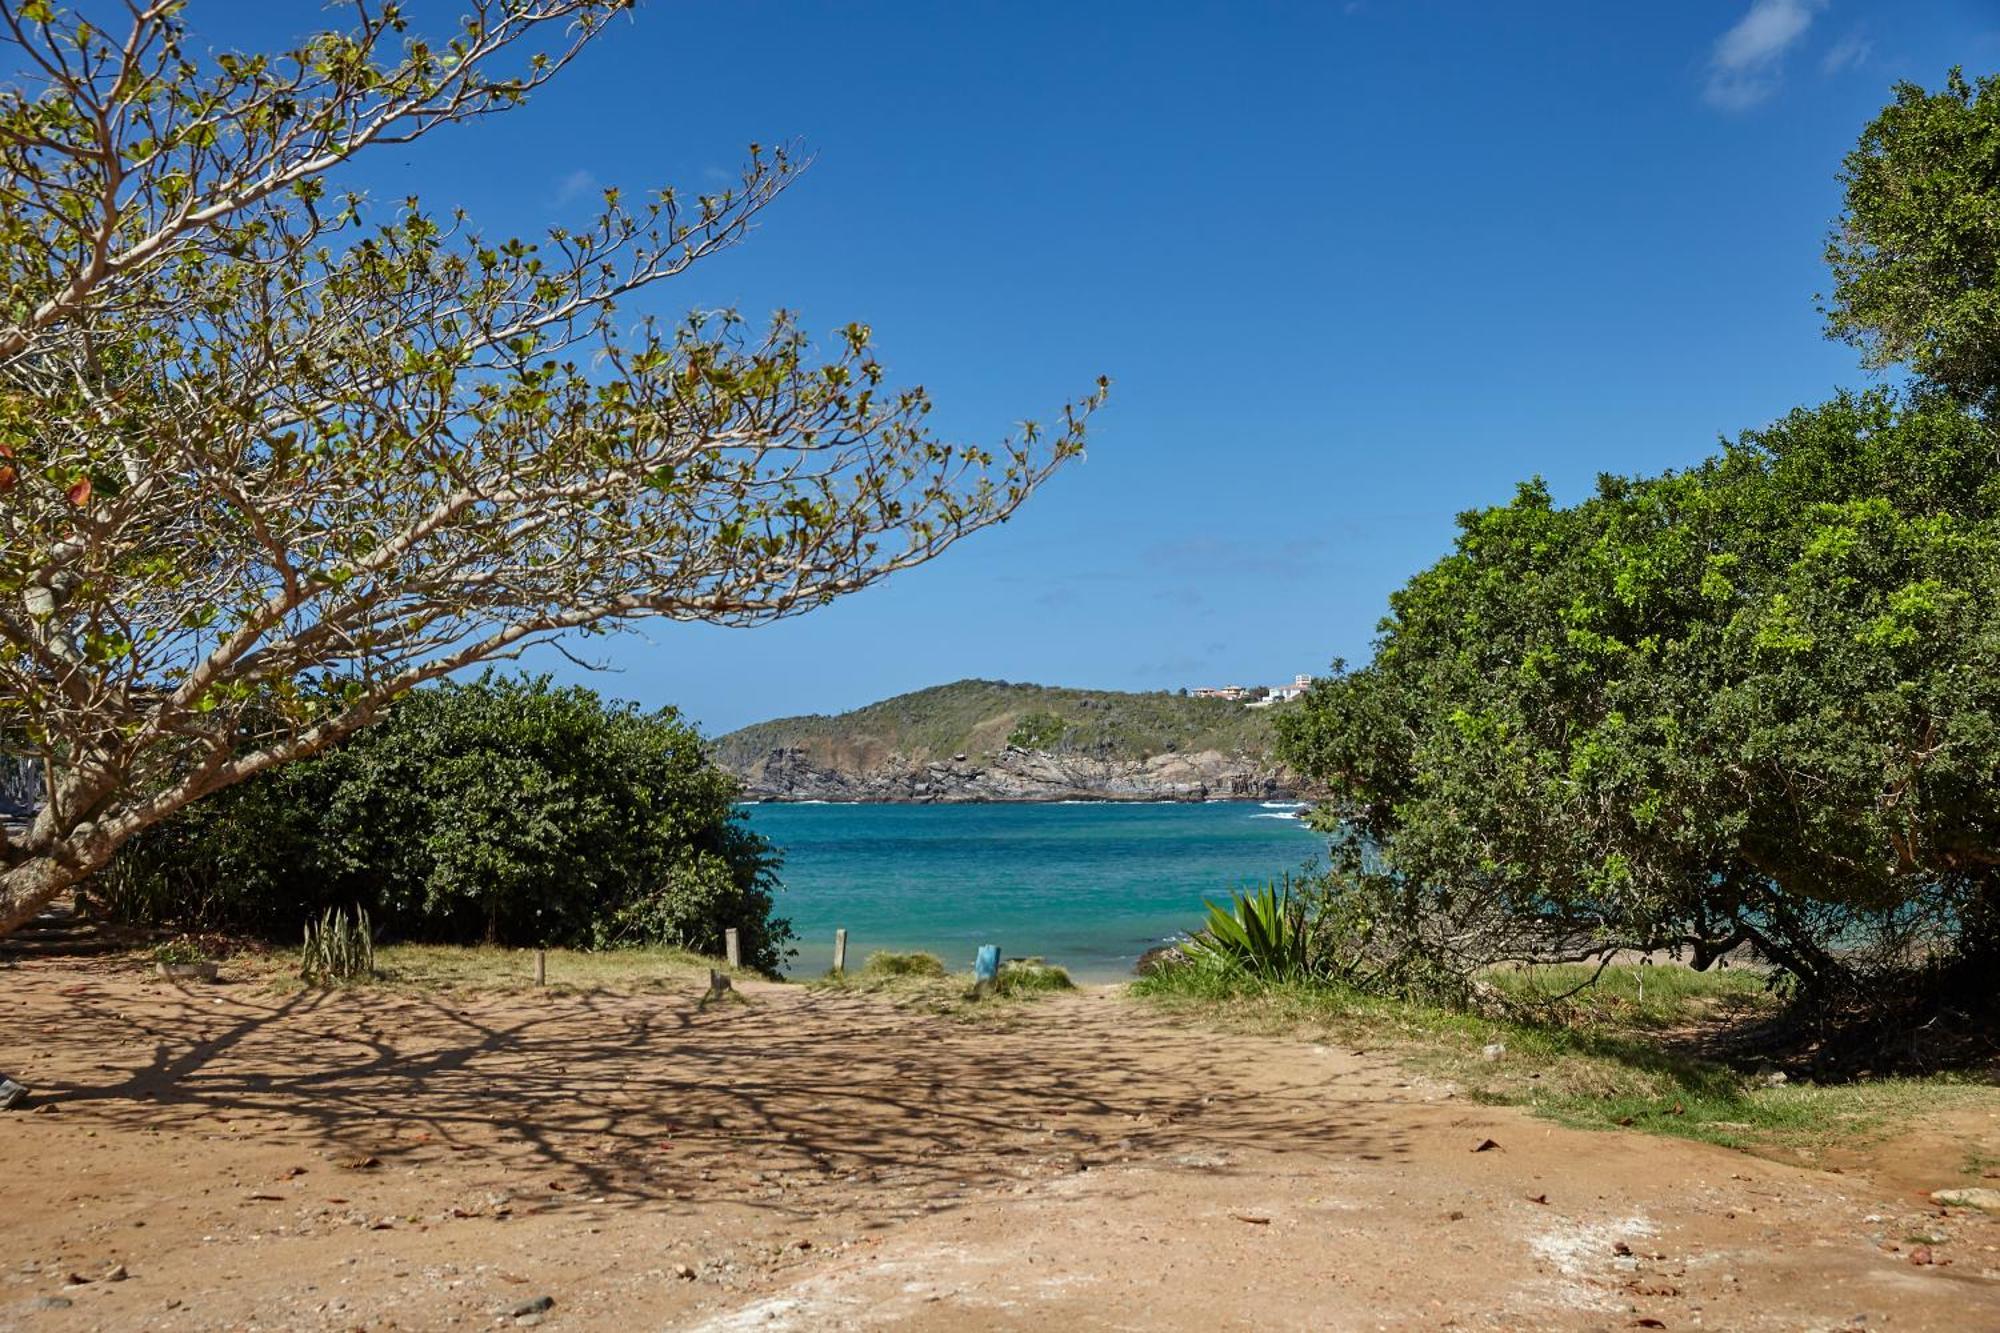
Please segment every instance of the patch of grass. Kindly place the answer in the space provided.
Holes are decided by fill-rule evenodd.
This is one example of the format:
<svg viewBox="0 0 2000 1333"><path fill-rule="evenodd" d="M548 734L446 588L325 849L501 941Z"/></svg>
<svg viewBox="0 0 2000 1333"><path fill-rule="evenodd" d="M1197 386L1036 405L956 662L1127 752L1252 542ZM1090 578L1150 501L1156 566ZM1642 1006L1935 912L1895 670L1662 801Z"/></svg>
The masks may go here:
<svg viewBox="0 0 2000 1333"><path fill-rule="evenodd" d="M492 947L404 944L380 947L375 954L375 978L355 984L420 991L455 990L517 991L534 989L535 950ZM550 949L547 956L547 990L569 992L608 990L685 989L692 983L705 983L709 968L730 972L724 963L679 949L648 947L594 951ZM298 984L295 958L273 958L249 970L256 978L282 988ZM757 974L740 968L733 975L754 978Z"/></svg>
<svg viewBox="0 0 2000 1333"><path fill-rule="evenodd" d="M964 1019L999 1017L1013 1013L1020 1003L1075 987L1065 970L1034 958L1003 961L991 997L978 997L971 973L948 973L943 962L931 954L871 954L859 971L830 975L807 984L816 988L884 996L903 1007Z"/></svg>
<svg viewBox="0 0 2000 1333"><path fill-rule="evenodd" d="M995 983L995 994L1008 997L1030 995L1043 992L1067 991L1075 989L1074 983L1064 968L1048 964L1040 958L1005 960L999 968Z"/></svg>
<svg viewBox="0 0 2000 1333"><path fill-rule="evenodd" d="M1594 966L1572 965L1497 968L1483 973L1481 979L1518 1004L1548 1007L1550 1021L1573 1027L1606 1027L1660 1030L1723 1017L1746 1017L1774 1007L1768 973L1753 968L1713 969L1699 972L1683 965L1617 965L1600 971Z"/></svg>
<svg viewBox="0 0 2000 1333"><path fill-rule="evenodd" d="M2000 1173L2000 1158L1976 1150L1967 1153L1960 1168L1961 1174L1972 1177L1984 1178L1990 1174Z"/></svg>
<svg viewBox="0 0 2000 1333"><path fill-rule="evenodd" d="M1662 1046L1658 1031L1730 1009L1750 1013L1773 1003L1745 973L1699 974L1683 968L1669 981L1666 967L1645 968L1646 1000L1638 1002L1636 968L1608 969L1608 992L1533 1022L1507 1021L1315 984L1264 983L1212 969L1181 966L1133 982L1132 992L1174 1012L1234 1028L1305 1035L1392 1053L1416 1072L1451 1083L1474 1101L1523 1107L1568 1126L1598 1129L1629 1128L1757 1151L1812 1155L1835 1144L1861 1142L1912 1119L1974 1101L2000 1109L2000 1089L1960 1078L1901 1079L1825 1086L1802 1083L1772 1084L1719 1063ZM1493 974L1486 978L1512 997L1555 994L1575 983L1555 975L1529 978ZM1484 1058L1485 1047L1506 1047L1496 1061Z"/></svg>
<svg viewBox="0 0 2000 1333"><path fill-rule="evenodd" d="M861 970L861 976L877 978L943 978L948 974L944 962L933 954L922 952L901 953L884 951L870 953Z"/></svg>

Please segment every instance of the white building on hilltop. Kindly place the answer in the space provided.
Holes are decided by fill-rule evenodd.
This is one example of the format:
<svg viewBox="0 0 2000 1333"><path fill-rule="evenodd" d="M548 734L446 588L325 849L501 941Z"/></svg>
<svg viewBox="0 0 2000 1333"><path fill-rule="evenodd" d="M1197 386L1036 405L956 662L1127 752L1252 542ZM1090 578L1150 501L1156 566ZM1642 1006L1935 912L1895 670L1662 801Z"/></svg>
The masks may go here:
<svg viewBox="0 0 2000 1333"><path fill-rule="evenodd" d="M1194 698L1215 698L1244 703L1248 707L1267 707L1275 703L1293 700L1303 695L1310 686L1313 678L1308 674L1295 674L1291 683L1265 687L1232 685L1217 687L1197 687L1186 691Z"/></svg>

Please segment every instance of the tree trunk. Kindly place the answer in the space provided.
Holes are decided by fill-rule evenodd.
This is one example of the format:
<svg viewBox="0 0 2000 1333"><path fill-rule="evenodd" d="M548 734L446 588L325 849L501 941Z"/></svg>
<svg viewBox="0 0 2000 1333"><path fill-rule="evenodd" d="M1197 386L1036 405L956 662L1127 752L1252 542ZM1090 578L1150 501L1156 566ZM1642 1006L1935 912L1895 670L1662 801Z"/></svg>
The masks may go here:
<svg viewBox="0 0 2000 1333"><path fill-rule="evenodd" d="M0 937L9 934L30 920L67 888L84 878L88 872L48 856L38 856L0 873Z"/></svg>

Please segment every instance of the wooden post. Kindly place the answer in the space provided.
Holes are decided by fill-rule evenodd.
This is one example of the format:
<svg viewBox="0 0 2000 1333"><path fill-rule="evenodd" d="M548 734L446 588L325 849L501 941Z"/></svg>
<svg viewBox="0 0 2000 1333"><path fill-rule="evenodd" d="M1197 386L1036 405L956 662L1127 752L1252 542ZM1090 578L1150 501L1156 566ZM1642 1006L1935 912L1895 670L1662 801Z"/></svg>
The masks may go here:
<svg viewBox="0 0 2000 1333"><path fill-rule="evenodd" d="M535 985L540 986L546 986L547 971L546 966L547 958L545 949L537 949L535 960Z"/></svg>
<svg viewBox="0 0 2000 1333"><path fill-rule="evenodd" d="M741 966L741 957L739 933L737 928L727 928L725 932L725 945L727 961L731 968L737 968Z"/></svg>
<svg viewBox="0 0 2000 1333"><path fill-rule="evenodd" d="M848 931L844 928L836 928L835 937L832 972L837 975L844 973Z"/></svg>

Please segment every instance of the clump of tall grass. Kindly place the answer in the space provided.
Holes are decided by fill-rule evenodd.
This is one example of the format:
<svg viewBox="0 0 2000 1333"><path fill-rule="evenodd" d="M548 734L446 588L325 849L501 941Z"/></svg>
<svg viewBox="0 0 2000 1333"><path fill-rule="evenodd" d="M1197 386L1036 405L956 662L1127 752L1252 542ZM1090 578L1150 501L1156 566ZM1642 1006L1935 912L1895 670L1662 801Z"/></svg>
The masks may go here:
<svg viewBox="0 0 2000 1333"><path fill-rule="evenodd" d="M948 974L944 962L933 954L922 952L902 953L876 950L867 957L861 970L864 977L877 978L943 978Z"/></svg>
<svg viewBox="0 0 2000 1333"><path fill-rule="evenodd" d="M1000 965L994 984L994 993L1004 996L1016 996L1044 992L1074 990L1074 984L1066 970L1059 966L1049 964L1040 958L1008 959Z"/></svg>
<svg viewBox="0 0 2000 1333"><path fill-rule="evenodd" d="M338 909L330 909L316 922L309 920L305 927L300 969L301 979L309 983L332 983L372 978L375 974L375 957L369 920L365 911L357 906L352 916Z"/></svg>

